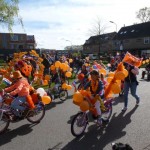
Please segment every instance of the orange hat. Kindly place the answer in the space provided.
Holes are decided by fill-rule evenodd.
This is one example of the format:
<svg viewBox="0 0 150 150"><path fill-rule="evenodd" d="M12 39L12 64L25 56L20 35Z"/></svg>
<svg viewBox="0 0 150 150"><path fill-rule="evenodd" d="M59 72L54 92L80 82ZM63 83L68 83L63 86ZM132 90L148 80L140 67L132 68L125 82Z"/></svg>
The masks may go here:
<svg viewBox="0 0 150 150"><path fill-rule="evenodd" d="M16 79L23 77L22 76L20 71L18 70L19 71L14 71L13 74L13 78Z"/></svg>

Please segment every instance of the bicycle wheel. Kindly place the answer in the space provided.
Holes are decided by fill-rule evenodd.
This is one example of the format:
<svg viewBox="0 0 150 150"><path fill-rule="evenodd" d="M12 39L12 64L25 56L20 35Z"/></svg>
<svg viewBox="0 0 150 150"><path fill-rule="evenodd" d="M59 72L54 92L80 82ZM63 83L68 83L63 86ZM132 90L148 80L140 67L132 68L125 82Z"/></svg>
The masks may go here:
<svg viewBox="0 0 150 150"><path fill-rule="evenodd" d="M39 104L35 106L37 107L32 111L29 110L27 117L27 120L32 123L38 123L42 120L45 115L45 108L43 104Z"/></svg>
<svg viewBox="0 0 150 150"><path fill-rule="evenodd" d="M109 104L105 105L106 109L106 111L102 112L102 118L104 121L108 121L110 118L112 114L112 104L111 103L107 103Z"/></svg>
<svg viewBox="0 0 150 150"><path fill-rule="evenodd" d="M78 137L84 134L86 127L88 123L88 118L86 113L81 112L77 114L76 114L73 119L71 123L71 132L73 136Z"/></svg>
<svg viewBox="0 0 150 150"><path fill-rule="evenodd" d="M68 92L65 90L61 90L59 93L59 98L61 101L65 101L68 97Z"/></svg>
<svg viewBox="0 0 150 150"><path fill-rule="evenodd" d="M8 127L10 123L9 116L5 114L3 114L2 119L0 121L0 134L7 130Z"/></svg>

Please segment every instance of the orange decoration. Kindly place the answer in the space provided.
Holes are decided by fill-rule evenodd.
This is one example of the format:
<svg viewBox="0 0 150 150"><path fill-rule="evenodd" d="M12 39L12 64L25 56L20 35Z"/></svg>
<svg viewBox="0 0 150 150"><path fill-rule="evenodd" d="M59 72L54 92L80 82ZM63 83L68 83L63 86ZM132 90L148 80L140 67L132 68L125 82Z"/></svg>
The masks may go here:
<svg viewBox="0 0 150 150"><path fill-rule="evenodd" d="M114 77L114 74L116 73L112 72L109 72L108 77Z"/></svg>
<svg viewBox="0 0 150 150"><path fill-rule="evenodd" d="M89 110L90 106L89 108L89 103L86 101L82 101L80 105L80 107L81 111L85 112L85 111Z"/></svg>
<svg viewBox="0 0 150 150"><path fill-rule="evenodd" d="M67 90L71 90L72 88L72 86L71 85L67 85Z"/></svg>
<svg viewBox="0 0 150 150"><path fill-rule="evenodd" d="M55 67L58 68L59 68L61 64L60 61L56 61L55 63Z"/></svg>
<svg viewBox="0 0 150 150"><path fill-rule="evenodd" d="M128 72L125 68L123 71L123 72L125 75L126 78L128 76Z"/></svg>
<svg viewBox="0 0 150 150"><path fill-rule="evenodd" d="M111 82L113 78L111 77L107 77L107 82L110 83Z"/></svg>
<svg viewBox="0 0 150 150"><path fill-rule="evenodd" d="M79 76L77 77L80 81L84 79L84 75L85 74L81 73L77 75Z"/></svg>
<svg viewBox="0 0 150 150"><path fill-rule="evenodd" d="M124 71L118 71L120 72L116 72L115 75L115 79L118 80L124 80L125 76L126 75L122 72Z"/></svg>
<svg viewBox="0 0 150 150"><path fill-rule="evenodd" d="M134 56L128 52L127 52L123 60L123 62L125 62L133 66L139 67L140 65L141 67L142 61L143 60Z"/></svg>
<svg viewBox="0 0 150 150"><path fill-rule="evenodd" d="M105 76L106 74L106 70L102 68L102 69L99 70L99 72Z"/></svg>
<svg viewBox="0 0 150 150"><path fill-rule="evenodd" d="M121 92L121 88L120 87L117 83L113 83L111 87L112 92L115 94L119 94Z"/></svg>
<svg viewBox="0 0 150 150"><path fill-rule="evenodd" d="M53 65L51 65L50 68L52 71L56 69L57 68Z"/></svg>
<svg viewBox="0 0 150 150"><path fill-rule="evenodd" d="M68 72L65 73L66 78L67 77L71 77L72 73L68 71Z"/></svg>
<svg viewBox="0 0 150 150"><path fill-rule="evenodd" d="M83 95L78 91L74 93L73 96L73 103L77 105L79 105L83 100Z"/></svg>

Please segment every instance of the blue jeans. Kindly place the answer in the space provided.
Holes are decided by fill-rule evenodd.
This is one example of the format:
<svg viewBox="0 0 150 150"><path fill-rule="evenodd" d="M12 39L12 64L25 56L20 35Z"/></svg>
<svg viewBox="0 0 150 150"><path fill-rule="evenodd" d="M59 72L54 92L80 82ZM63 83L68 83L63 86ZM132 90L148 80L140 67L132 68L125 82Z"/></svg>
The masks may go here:
<svg viewBox="0 0 150 150"><path fill-rule="evenodd" d="M132 83L128 82L124 82L124 107L127 107L128 103L128 93L130 88L131 94L134 98L135 97L136 100L140 100L139 96L136 94L137 85L136 82L130 82Z"/></svg>
<svg viewBox="0 0 150 150"><path fill-rule="evenodd" d="M21 104L26 102L26 98L24 95L23 97L19 96L16 98L15 98L11 104L11 106L14 110L18 110L17 109L21 111L24 111L25 109L25 107L19 105L21 105ZM17 111L15 111L15 115L19 116L19 113L18 115Z"/></svg>

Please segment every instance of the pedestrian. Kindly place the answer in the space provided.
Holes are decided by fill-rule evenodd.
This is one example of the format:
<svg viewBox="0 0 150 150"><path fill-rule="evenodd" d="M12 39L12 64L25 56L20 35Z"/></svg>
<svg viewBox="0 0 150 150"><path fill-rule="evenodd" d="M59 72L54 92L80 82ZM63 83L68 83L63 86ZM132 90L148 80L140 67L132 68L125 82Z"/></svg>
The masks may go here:
<svg viewBox="0 0 150 150"><path fill-rule="evenodd" d="M49 70L50 64L50 63L47 58L45 54L43 52L42 57L43 60L42 63L44 66L44 76L48 74L49 76L50 72L50 68Z"/></svg>
<svg viewBox="0 0 150 150"><path fill-rule="evenodd" d="M124 108L123 106L122 111L126 111L127 110L128 102L128 98L129 88L131 92L131 94L134 98L135 96L136 101L136 105L139 105L140 99L140 97L136 94L138 82L137 80L137 76L139 73L139 69L137 67L130 65L126 63L125 66L125 67L128 71L128 76L125 78L124 83Z"/></svg>

